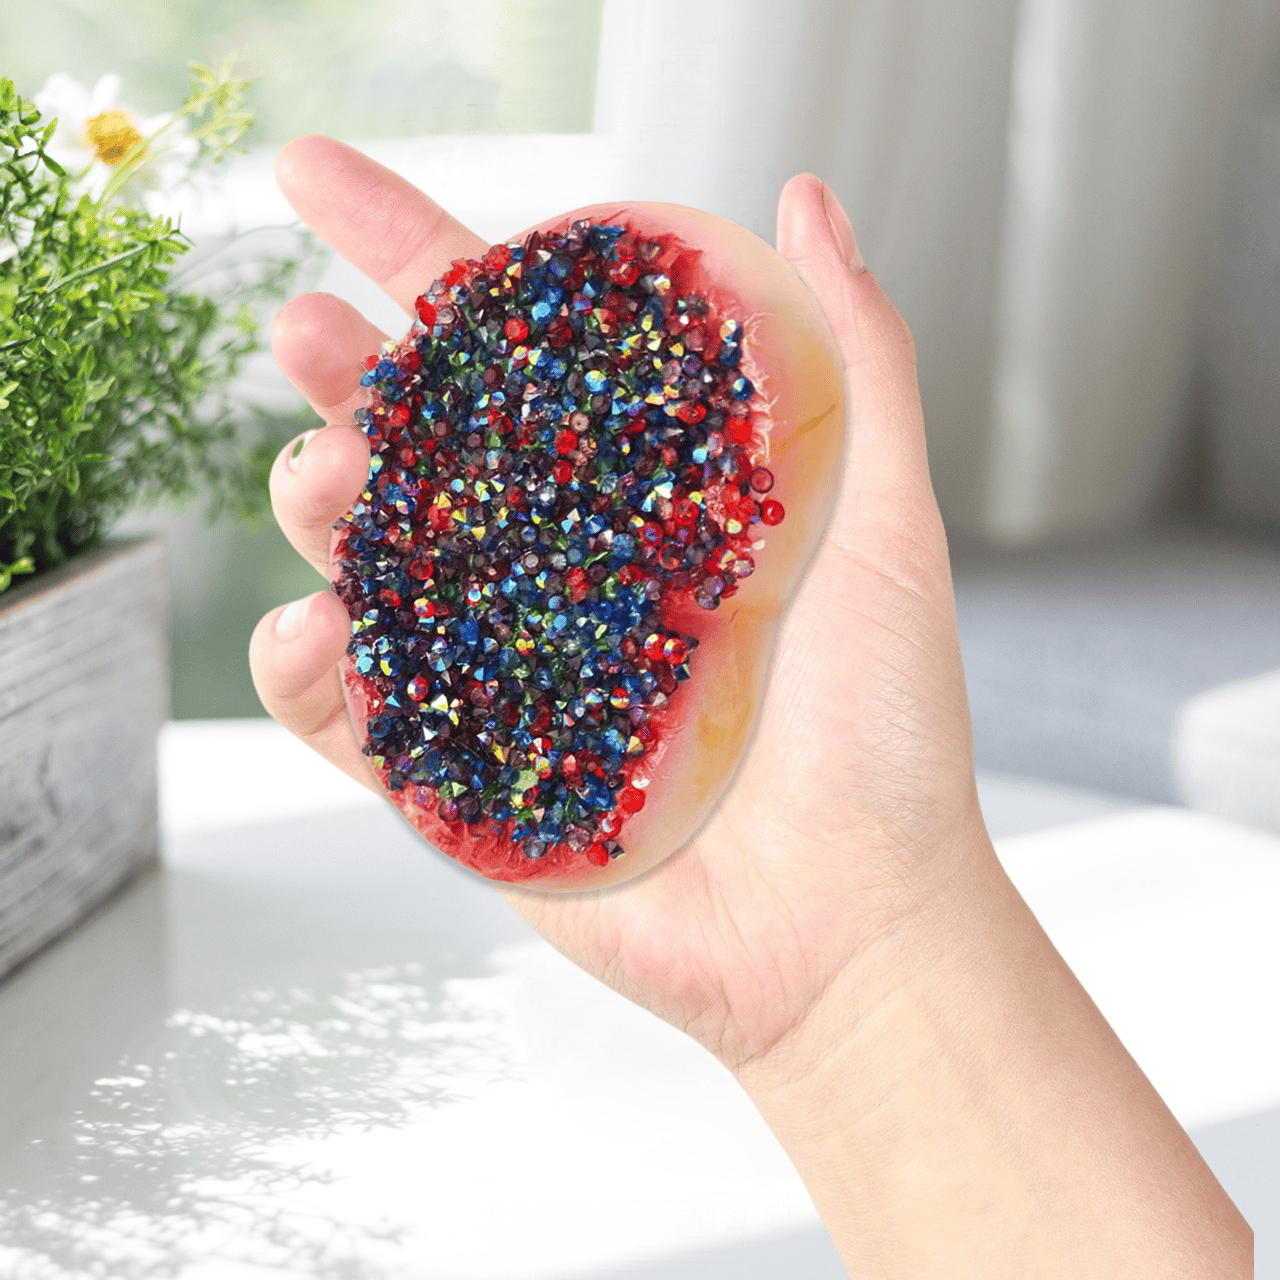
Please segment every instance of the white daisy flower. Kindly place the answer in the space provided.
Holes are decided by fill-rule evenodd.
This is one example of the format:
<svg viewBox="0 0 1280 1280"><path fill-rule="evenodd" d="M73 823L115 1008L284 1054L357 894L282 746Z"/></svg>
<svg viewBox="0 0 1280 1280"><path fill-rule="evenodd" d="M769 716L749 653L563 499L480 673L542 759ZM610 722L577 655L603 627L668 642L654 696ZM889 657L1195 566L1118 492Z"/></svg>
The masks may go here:
<svg viewBox="0 0 1280 1280"><path fill-rule="evenodd" d="M121 104L122 79L113 72L102 76L91 91L65 73L53 73L33 101L45 119L58 118L58 126L47 147L48 153L95 199L101 196L118 164L143 143L142 161L121 191L122 198L142 196L151 191L169 192L186 182L200 147L196 140L188 137L185 120L173 121L172 113L144 118Z"/></svg>

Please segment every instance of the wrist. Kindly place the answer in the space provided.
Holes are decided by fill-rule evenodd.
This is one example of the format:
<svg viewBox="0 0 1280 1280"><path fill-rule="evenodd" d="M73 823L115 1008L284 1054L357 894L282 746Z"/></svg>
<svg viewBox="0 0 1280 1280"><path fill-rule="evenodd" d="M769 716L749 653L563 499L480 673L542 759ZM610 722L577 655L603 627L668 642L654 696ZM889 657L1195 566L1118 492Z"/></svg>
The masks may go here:
<svg viewBox="0 0 1280 1280"><path fill-rule="evenodd" d="M796 1165L854 1277L1072 1277L1150 1275L1244 1279L1249 1273L1250 1233L1186 1137L1050 943L1006 876L984 832L956 855L948 879L907 918L866 945L790 1034L734 1071Z"/></svg>
<svg viewBox="0 0 1280 1280"><path fill-rule="evenodd" d="M974 820L959 827L952 839L940 843L929 855L916 858L909 885L905 873L879 906L868 904L874 891L860 885L858 909L863 921L860 941L817 998L783 1034L739 1062L725 1063L758 1105L781 1104L798 1092L807 1097L812 1084L833 1071L843 1075L850 1059L863 1060L875 1041L879 1024L919 986L940 998L946 973L955 969L965 951L960 944L973 930L972 912L1003 887L1020 903L998 860L975 804Z"/></svg>
<svg viewBox="0 0 1280 1280"><path fill-rule="evenodd" d="M921 1033L930 1022L921 1005L949 1004L950 974L960 962L957 944L969 930L959 919L969 892L960 886L1004 875L996 862L994 869L964 864L996 859L984 832L967 834L945 871L928 889L916 893L909 911L886 913L807 1011L788 1031L765 1049L730 1067L739 1083L775 1127L781 1126L792 1140L812 1145L831 1135L832 1099L839 1099L841 1120L856 1121L854 1101L869 1113L884 1105L891 1093L912 1074L914 1060L926 1050Z"/></svg>

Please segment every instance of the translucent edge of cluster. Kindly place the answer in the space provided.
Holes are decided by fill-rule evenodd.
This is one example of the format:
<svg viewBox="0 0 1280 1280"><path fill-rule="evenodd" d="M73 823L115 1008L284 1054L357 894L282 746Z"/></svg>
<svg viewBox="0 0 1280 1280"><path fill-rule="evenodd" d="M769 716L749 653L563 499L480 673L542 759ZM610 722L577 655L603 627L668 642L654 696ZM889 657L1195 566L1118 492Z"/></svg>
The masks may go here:
<svg viewBox="0 0 1280 1280"><path fill-rule="evenodd" d="M602 867L622 854L621 828L646 803L643 764L661 740L698 639L663 624L668 605L687 597L709 612L738 591L763 543L756 525L777 525L785 515L764 462L767 421L743 364L743 326L702 294L686 290L698 257L672 236L638 236L630 227L577 221L561 233L533 232L523 243L497 244L479 260L458 262L417 301L418 320L404 340L365 361L370 404L355 415L372 445L369 480L340 532L336 588L352 619L349 657L369 710L365 748L391 791L431 807L454 838L447 851L483 871L528 877L583 862Z"/></svg>

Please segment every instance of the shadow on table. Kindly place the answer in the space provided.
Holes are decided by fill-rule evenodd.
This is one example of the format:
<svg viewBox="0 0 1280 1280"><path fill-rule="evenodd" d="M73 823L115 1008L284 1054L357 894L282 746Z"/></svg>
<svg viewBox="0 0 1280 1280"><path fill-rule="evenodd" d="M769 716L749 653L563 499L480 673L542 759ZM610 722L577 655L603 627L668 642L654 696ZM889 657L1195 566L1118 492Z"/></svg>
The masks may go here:
<svg viewBox="0 0 1280 1280"><path fill-rule="evenodd" d="M111 1072L129 1055L138 1037L146 1037L162 1024L167 1007L166 942L166 886L164 874L148 873L102 907L71 935L39 954L0 987L0 1181L8 1182L32 1141L54 1145L64 1138L67 1113L98 1077ZM50 1115L60 1117L55 1133L49 1133Z"/></svg>
<svg viewBox="0 0 1280 1280"><path fill-rule="evenodd" d="M1255 1280L1280 1280L1280 1107L1191 1131L1191 1136L1200 1152L1254 1231L1256 1250Z"/></svg>
<svg viewBox="0 0 1280 1280"><path fill-rule="evenodd" d="M818 1225L740 1244L606 1270L572 1274L563 1280L847 1280L847 1273L826 1230Z"/></svg>
<svg viewBox="0 0 1280 1280"><path fill-rule="evenodd" d="M186 837L170 848L168 868L136 885L0 988L0 1272L35 1277L108 1273L116 1280L173 1273L225 1250L239 1262L325 1277L366 1261L365 1276L384 1274L374 1257L396 1247L399 1227L378 1217L334 1227L295 1193L327 1178L307 1163L317 1143L351 1132L398 1129L424 1113L521 1074L500 1014L485 997L495 949L530 938L528 929L487 886L424 850L408 857L391 815L347 814Z"/></svg>

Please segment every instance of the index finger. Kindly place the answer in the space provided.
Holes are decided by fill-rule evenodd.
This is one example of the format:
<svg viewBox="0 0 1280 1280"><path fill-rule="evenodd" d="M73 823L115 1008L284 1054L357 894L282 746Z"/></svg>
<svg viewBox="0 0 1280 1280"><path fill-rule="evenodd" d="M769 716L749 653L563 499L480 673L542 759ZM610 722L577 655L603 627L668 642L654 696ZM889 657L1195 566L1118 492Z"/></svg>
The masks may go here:
<svg viewBox="0 0 1280 1280"><path fill-rule="evenodd" d="M297 213L325 242L377 284L410 316L415 314L414 301L455 259L480 257L488 245L408 181L353 148L328 137L313 135L295 139L282 149L274 166L278 185Z"/></svg>

